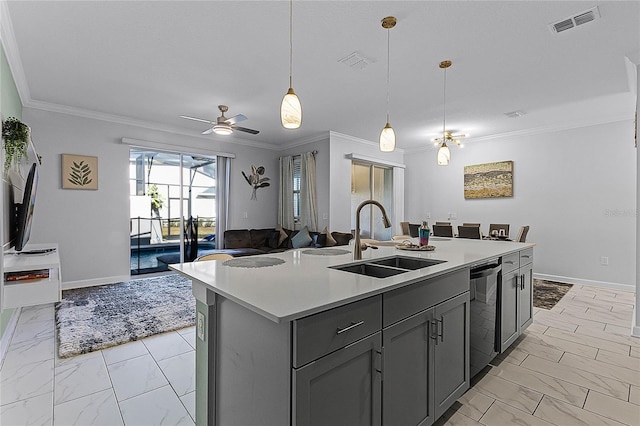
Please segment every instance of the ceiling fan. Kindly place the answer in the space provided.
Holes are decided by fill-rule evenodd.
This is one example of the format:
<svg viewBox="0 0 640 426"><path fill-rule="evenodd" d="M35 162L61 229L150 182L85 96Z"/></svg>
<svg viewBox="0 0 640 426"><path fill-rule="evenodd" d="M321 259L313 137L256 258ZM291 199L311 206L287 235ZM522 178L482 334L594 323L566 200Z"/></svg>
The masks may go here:
<svg viewBox="0 0 640 426"><path fill-rule="evenodd" d="M182 115L181 118L212 124L212 127L202 132L203 135L214 133L222 135L231 135L235 129L236 130L252 134L259 134L258 130L237 126L234 124L247 119L247 117L241 114L236 115L228 118L223 115L230 109L225 105L219 105L218 107L221 113L221 116L217 118L215 122L213 121L187 116Z"/></svg>

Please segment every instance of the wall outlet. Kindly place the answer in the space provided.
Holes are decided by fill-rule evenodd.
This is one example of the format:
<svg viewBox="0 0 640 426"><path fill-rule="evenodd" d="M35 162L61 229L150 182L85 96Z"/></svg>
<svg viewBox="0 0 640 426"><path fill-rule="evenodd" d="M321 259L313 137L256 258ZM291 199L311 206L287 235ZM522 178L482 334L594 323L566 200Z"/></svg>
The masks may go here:
<svg viewBox="0 0 640 426"><path fill-rule="evenodd" d="M197 336L201 341L205 341L205 316L202 312L197 312Z"/></svg>
<svg viewBox="0 0 640 426"><path fill-rule="evenodd" d="M609 258L605 256L602 256L600 260L601 265L606 266L610 265L609 264Z"/></svg>
<svg viewBox="0 0 640 426"><path fill-rule="evenodd" d="M248 219L248 212L246 211L244 212L243 213L243 217L244 219Z"/></svg>
<svg viewBox="0 0 640 426"><path fill-rule="evenodd" d="M426 219L430 219L431 218L431 214L432 213L428 212L426 214Z"/></svg>
<svg viewBox="0 0 640 426"><path fill-rule="evenodd" d="M449 216L448 219L451 220L457 220L457 213L449 213L448 216Z"/></svg>
<svg viewBox="0 0 640 426"><path fill-rule="evenodd" d="M328 213L323 213L322 218L324 220L328 220Z"/></svg>

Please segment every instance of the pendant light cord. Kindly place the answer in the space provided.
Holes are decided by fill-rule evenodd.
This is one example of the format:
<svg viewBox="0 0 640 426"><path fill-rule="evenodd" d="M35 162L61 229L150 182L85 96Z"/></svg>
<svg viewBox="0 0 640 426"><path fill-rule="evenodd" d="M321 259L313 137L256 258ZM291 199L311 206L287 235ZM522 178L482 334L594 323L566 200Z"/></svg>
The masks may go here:
<svg viewBox="0 0 640 426"><path fill-rule="evenodd" d="M387 29L388 40L387 53L387 124L389 121L389 114L390 92L390 29Z"/></svg>
<svg viewBox="0 0 640 426"><path fill-rule="evenodd" d="M292 87L292 36L292 6L293 0L290 0L290 32L289 36L290 52L290 87Z"/></svg>
<svg viewBox="0 0 640 426"><path fill-rule="evenodd" d="M443 111L444 109L443 118L443 143L446 143L446 78L447 68L444 68L444 72L443 99Z"/></svg>

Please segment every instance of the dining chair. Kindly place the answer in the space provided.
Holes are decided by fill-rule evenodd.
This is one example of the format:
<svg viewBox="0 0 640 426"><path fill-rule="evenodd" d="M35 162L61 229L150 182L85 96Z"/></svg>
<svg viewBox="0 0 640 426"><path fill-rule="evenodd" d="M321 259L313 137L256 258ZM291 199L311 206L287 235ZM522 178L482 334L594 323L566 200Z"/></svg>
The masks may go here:
<svg viewBox="0 0 640 426"><path fill-rule="evenodd" d="M413 224L409 223L409 235L412 237L418 237L419 235L419 229L421 225L422 224Z"/></svg>
<svg viewBox="0 0 640 426"><path fill-rule="evenodd" d="M451 222L437 221L436 220L435 225L444 225L451 226Z"/></svg>
<svg viewBox="0 0 640 426"><path fill-rule="evenodd" d="M478 226L467 226L461 225L463 226L458 226L458 238L477 239L481 239L480 227Z"/></svg>
<svg viewBox="0 0 640 426"><path fill-rule="evenodd" d="M442 237L453 237L453 228L450 224L448 225L442 225L434 224L432 228L432 234L433 236Z"/></svg>
<svg viewBox="0 0 640 426"><path fill-rule="evenodd" d="M408 221L407 221L400 222L400 223L402 235L410 235L409 227L409 223Z"/></svg>
<svg viewBox="0 0 640 426"><path fill-rule="evenodd" d="M199 257L194 260L194 262L200 261L217 260L226 260L233 259L233 256L229 254L223 253L209 253L211 254L206 254Z"/></svg>
<svg viewBox="0 0 640 426"><path fill-rule="evenodd" d="M526 242L526 239L530 226L526 225L528 226L522 226L519 231L516 240L518 242Z"/></svg>
<svg viewBox="0 0 640 426"><path fill-rule="evenodd" d="M480 227L482 225L479 223L463 223L462 226L476 227Z"/></svg>
<svg viewBox="0 0 640 426"><path fill-rule="evenodd" d="M508 224L490 224L489 227L489 235L492 236L494 230L498 232L499 235L501 229L504 229L504 234L507 238L509 235L509 231L510 225Z"/></svg>

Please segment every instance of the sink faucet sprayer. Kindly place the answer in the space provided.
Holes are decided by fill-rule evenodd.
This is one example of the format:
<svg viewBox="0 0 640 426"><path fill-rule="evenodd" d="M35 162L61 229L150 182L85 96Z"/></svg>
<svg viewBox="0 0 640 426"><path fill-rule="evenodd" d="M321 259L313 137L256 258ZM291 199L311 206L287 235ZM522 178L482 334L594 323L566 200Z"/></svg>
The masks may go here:
<svg viewBox="0 0 640 426"><path fill-rule="evenodd" d="M355 239L354 256L354 260L362 260L362 249L360 239L360 213L362 208L366 205L372 204L378 206L382 212L383 218L383 223L385 228L390 228L391 224L388 217L384 207L378 202L374 200L364 200L358 207L356 211L356 218Z"/></svg>

